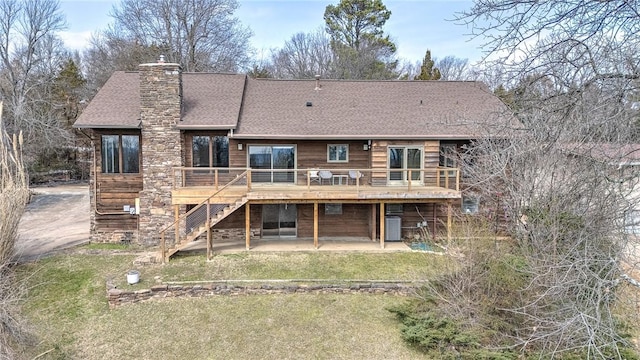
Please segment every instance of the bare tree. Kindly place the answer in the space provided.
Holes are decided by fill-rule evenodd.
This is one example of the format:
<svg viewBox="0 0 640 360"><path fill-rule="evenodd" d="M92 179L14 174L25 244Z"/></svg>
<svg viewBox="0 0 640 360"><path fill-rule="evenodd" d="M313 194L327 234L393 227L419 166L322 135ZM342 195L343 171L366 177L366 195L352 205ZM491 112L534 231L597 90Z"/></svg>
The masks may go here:
<svg viewBox="0 0 640 360"><path fill-rule="evenodd" d="M312 78L316 75L320 75L324 78L331 78L333 74L333 54L329 37L328 37L321 28L314 32L308 33L297 33L284 43L283 47L272 51L271 63L272 63L274 75L277 78L302 79L307 78Z"/></svg>
<svg viewBox="0 0 640 360"><path fill-rule="evenodd" d="M638 108L634 105L637 100L640 58L638 58L640 21L637 2L569 0L564 2L489 0L479 2L459 19L471 25L478 35L486 36L493 58L506 65L503 74L515 100L511 107L523 126L486 133L468 149L469 163L465 170L471 186L470 192L483 199L488 209L505 215L508 234L518 242L517 253L525 259L528 282L522 289L522 303L506 310L519 320L512 335L513 346L525 354L531 352L546 358L554 358L568 352L576 352L588 358L624 358L620 347L625 344L613 307L621 300L619 289L630 276L626 273L633 254L628 251L632 239L625 231L625 215L640 208L637 192L637 169L631 164L638 151Z"/></svg>
<svg viewBox="0 0 640 360"><path fill-rule="evenodd" d="M139 42L135 40L128 40L120 37L110 29L103 32L99 33L93 35L90 41L90 45L85 51L83 55L83 67L84 71L87 75L88 87L91 94L95 95L98 89L103 86L115 70L126 71L136 71L139 64L144 63L158 59L160 55L170 53L169 49L163 46L151 45L152 46L143 45Z"/></svg>
<svg viewBox="0 0 640 360"><path fill-rule="evenodd" d="M73 135L60 122L59 112L50 101L53 80L60 66L68 56L61 41L54 33L66 26L56 0L31 1L7 0L0 2L0 94L8 111L5 120L6 129L14 133L23 130L25 138L25 154L30 158L47 149L70 143Z"/></svg>
<svg viewBox="0 0 640 360"><path fill-rule="evenodd" d="M441 59L435 59L435 67L440 70L441 80L453 81L468 80L473 80L473 74L469 65L468 59L464 58L458 58L454 56L449 55Z"/></svg>
<svg viewBox="0 0 640 360"><path fill-rule="evenodd" d="M123 0L113 8L112 15L115 20L114 27L104 34L111 39L135 43L147 47L158 47L168 49L167 60L182 64L184 71L237 71L248 63L248 55L250 30L240 24L239 20L232 15L239 5L236 0Z"/></svg>

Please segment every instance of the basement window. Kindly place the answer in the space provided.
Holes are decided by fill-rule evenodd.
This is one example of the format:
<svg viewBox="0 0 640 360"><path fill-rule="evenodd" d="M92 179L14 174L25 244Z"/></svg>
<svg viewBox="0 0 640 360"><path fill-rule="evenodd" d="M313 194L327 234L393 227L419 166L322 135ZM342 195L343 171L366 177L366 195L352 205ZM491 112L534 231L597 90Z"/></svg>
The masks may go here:
<svg viewBox="0 0 640 360"><path fill-rule="evenodd" d="M394 203L390 204L386 204L385 207L385 214L388 215L402 215L404 210L403 208L403 204L401 203Z"/></svg>
<svg viewBox="0 0 640 360"><path fill-rule="evenodd" d="M340 203L328 203L330 204L325 204L325 215L342 215L342 204Z"/></svg>
<svg viewBox="0 0 640 360"><path fill-rule="evenodd" d="M479 209L479 201L478 197L464 196L462 200L462 209L461 209L463 214L477 214Z"/></svg>

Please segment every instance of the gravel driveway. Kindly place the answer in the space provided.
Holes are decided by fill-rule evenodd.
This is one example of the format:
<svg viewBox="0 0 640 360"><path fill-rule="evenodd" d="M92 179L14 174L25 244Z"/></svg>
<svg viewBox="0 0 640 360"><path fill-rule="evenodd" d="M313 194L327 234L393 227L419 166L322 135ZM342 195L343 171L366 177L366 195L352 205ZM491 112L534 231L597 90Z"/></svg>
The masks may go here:
<svg viewBox="0 0 640 360"><path fill-rule="evenodd" d="M31 260L51 252L84 243L89 241L89 184L74 184L72 185L61 185L49 187L37 187L31 188L33 195L21 219L18 232L19 236L16 245L16 253L21 261Z"/></svg>

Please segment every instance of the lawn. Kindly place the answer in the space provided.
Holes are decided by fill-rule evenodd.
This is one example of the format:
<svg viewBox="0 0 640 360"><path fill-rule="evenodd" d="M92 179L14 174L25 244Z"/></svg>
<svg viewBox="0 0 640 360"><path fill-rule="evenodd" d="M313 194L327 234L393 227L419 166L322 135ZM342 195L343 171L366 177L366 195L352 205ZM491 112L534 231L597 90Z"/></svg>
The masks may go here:
<svg viewBox="0 0 640 360"><path fill-rule="evenodd" d="M24 351L29 359L44 353L39 359L247 359L262 358L297 359L301 358L330 359L416 359L423 355L408 347L400 338L397 321L386 308L404 301L404 298L386 295L311 295L307 294L228 296L165 299L124 306L109 310L106 300L105 281L111 277L122 287L128 287L125 275L136 255L76 255L53 256L36 263L20 265L30 292L23 310L36 335L35 344ZM152 265L139 268L141 283L132 288L147 288L154 283L171 281L246 280L283 279L342 281L352 279L381 280L418 280L441 271L450 260L446 257L421 253L332 254L320 253L243 254L216 256L210 263L201 256L177 258L167 265Z"/></svg>

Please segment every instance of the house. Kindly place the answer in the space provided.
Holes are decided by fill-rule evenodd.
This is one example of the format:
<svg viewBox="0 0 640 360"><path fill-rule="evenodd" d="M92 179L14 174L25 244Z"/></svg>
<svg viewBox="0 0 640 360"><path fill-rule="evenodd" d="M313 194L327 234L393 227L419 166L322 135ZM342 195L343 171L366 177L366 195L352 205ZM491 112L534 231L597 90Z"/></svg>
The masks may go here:
<svg viewBox="0 0 640 360"><path fill-rule="evenodd" d="M625 233L636 235L640 234L640 179L639 175L640 157L640 144L636 143L590 142L583 143L566 143L561 145L562 152L572 158L577 158L595 163L598 169L602 174L602 178L610 189L615 189L614 193L620 196L619 201L616 206L624 215L622 221Z"/></svg>
<svg viewBox="0 0 640 360"><path fill-rule="evenodd" d="M78 119L74 126L91 133L94 149L94 164L91 176L91 240L95 242L129 241L152 246L161 246L165 259L195 238L206 238L209 250L218 238L242 239L249 250L252 240L288 237L308 239L317 247L319 239L335 237L367 237L384 247L385 241L396 241L424 226L434 235L449 230L452 208L462 205L461 176L453 155L461 146L482 134L491 126L503 127L514 121L501 101L479 82L292 80L253 79L238 74L182 73L179 64L159 62L140 65L138 72L115 72Z"/></svg>

